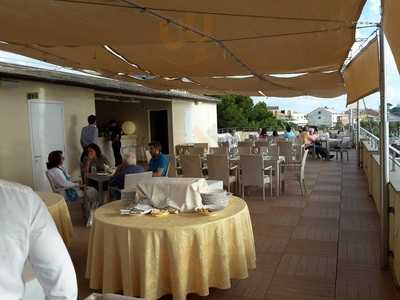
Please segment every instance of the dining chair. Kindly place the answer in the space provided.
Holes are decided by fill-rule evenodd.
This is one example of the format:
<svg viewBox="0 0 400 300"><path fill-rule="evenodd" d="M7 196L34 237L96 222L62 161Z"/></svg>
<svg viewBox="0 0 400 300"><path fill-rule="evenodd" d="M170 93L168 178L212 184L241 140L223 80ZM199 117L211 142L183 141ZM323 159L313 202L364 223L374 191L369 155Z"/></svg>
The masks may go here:
<svg viewBox="0 0 400 300"><path fill-rule="evenodd" d="M204 155L205 153L205 149L202 147L192 147L188 148L187 154L192 155Z"/></svg>
<svg viewBox="0 0 400 300"><path fill-rule="evenodd" d="M239 141L238 143L238 147L253 147L254 143L253 141Z"/></svg>
<svg viewBox="0 0 400 300"><path fill-rule="evenodd" d="M250 146L240 146L239 145L238 150L239 155L249 155L253 154L253 148Z"/></svg>
<svg viewBox="0 0 400 300"><path fill-rule="evenodd" d="M146 172L130 174L126 174L124 180L124 189L128 189L136 188L138 184L139 183L144 180L148 180L148 179L152 178L152 172L150 171Z"/></svg>
<svg viewBox="0 0 400 300"><path fill-rule="evenodd" d="M255 147L259 148L262 147L268 147L270 144L270 140L264 139L260 139L262 140L258 139L260 140L255 141Z"/></svg>
<svg viewBox="0 0 400 300"><path fill-rule="evenodd" d="M204 177L203 170L206 168L203 168L201 156L199 155L181 155L180 158L180 162L182 170L182 175L183 177L196 178L200 178Z"/></svg>
<svg viewBox="0 0 400 300"><path fill-rule="evenodd" d="M352 149L353 145L353 143L350 137L343 137L341 142L335 147L332 150L335 152L336 160L338 160L339 153L340 155L340 159L343 160L343 153L346 153L347 159L348 162L349 158L349 149Z"/></svg>
<svg viewBox="0 0 400 300"><path fill-rule="evenodd" d="M208 179L215 180L222 180L225 187L227 187L227 191L230 192L231 187L232 183L237 183L237 165L231 167L227 155L221 154L223 155L207 155ZM230 174L234 171L236 171L235 175Z"/></svg>
<svg viewBox="0 0 400 300"><path fill-rule="evenodd" d="M212 154L220 155L223 154L228 155L229 153L229 148L227 147L210 147L209 149L209 153Z"/></svg>
<svg viewBox="0 0 400 300"><path fill-rule="evenodd" d="M284 156L285 160L284 164L287 165L289 165L295 163L300 163L301 159L297 161L298 157L296 154L297 145L294 144L290 141L279 141L278 144L279 154L280 156Z"/></svg>
<svg viewBox="0 0 400 300"><path fill-rule="evenodd" d="M167 177L178 177L178 174L177 169L178 169L176 156L174 155L169 155L169 162L168 166Z"/></svg>
<svg viewBox="0 0 400 300"><path fill-rule="evenodd" d="M268 147L267 155L268 154L270 156L275 157L279 157L280 154L278 145L276 144L270 144Z"/></svg>
<svg viewBox="0 0 400 300"><path fill-rule="evenodd" d="M152 158L151 154L150 154L149 150L146 150L145 152L147 163L150 163L150 161Z"/></svg>
<svg viewBox="0 0 400 300"><path fill-rule="evenodd" d="M263 192L263 199L265 202L265 185L268 184L270 185L270 195L272 198L272 166L264 167L264 161L262 155L240 155L240 169L241 171L240 182L242 194L242 198L244 199L246 186L254 186L261 187ZM264 174L267 172L269 174Z"/></svg>
<svg viewBox="0 0 400 300"><path fill-rule="evenodd" d="M301 160L301 163L296 164L292 164L287 170L285 178L286 180L290 180L290 179L294 180L298 182L300 186L302 196L306 195L307 194L307 190L305 182L305 169L307 158L307 156L309 152L308 148L307 150L304 151L303 156ZM295 172L292 172L294 176L292 177L289 176L290 173L287 171L291 170Z"/></svg>
<svg viewBox="0 0 400 300"><path fill-rule="evenodd" d="M207 153L208 151L208 143L196 143L192 145L195 147L193 148L201 148L203 149L203 153Z"/></svg>

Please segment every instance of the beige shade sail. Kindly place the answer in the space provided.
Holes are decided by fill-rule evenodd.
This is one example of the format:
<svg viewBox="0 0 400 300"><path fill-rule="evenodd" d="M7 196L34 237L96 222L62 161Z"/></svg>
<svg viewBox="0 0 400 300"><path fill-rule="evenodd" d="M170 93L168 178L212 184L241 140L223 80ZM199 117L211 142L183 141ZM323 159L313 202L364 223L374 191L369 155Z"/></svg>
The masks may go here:
<svg viewBox="0 0 400 300"><path fill-rule="evenodd" d="M390 46L396 62L399 73L400 71L400 13L400 0L384 0L384 16L383 20L384 22L384 30L385 34Z"/></svg>
<svg viewBox="0 0 400 300"><path fill-rule="evenodd" d="M0 2L0 40L10 44L0 43L0 49L11 51L64 66L82 69L90 69L111 77L121 74L134 75L148 72L158 78L167 77L181 78L186 77L211 78L217 76L253 74L256 78L263 74L309 72L320 74L324 71L340 69L354 41L355 29L354 22L358 20L365 0L338 0L332 1L310 0L253 0L250 5L245 2L223 0L219 1L172 0L168 1L154 0L145 1L121 0L16 0ZM281 88L267 77L256 85L268 94L277 93L284 96L292 96L312 89ZM250 88L247 82L244 87L238 84L234 91L246 93L258 91ZM162 79L155 85L166 86L182 85L177 81L165 83ZM107 50L105 45L113 49L114 54Z"/></svg>
<svg viewBox="0 0 400 300"><path fill-rule="evenodd" d="M360 53L352 60L343 73L347 94L347 105L351 104L375 92L379 89L379 71L378 48L378 43L377 38L374 38L366 47L362 49Z"/></svg>
<svg viewBox="0 0 400 300"><path fill-rule="evenodd" d="M264 76L265 80L253 76L249 76L244 78L218 78L196 77L190 78L193 82L185 82L180 79L168 79L159 78L144 80L136 80L131 78L130 80L152 88L161 89L181 89L193 92L214 95L234 94L250 96L259 96L263 94L272 97L292 97L304 95L325 98L331 98L339 96L345 93L343 80L341 75L338 71L326 73L311 73L290 78L286 78L269 76Z"/></svg>

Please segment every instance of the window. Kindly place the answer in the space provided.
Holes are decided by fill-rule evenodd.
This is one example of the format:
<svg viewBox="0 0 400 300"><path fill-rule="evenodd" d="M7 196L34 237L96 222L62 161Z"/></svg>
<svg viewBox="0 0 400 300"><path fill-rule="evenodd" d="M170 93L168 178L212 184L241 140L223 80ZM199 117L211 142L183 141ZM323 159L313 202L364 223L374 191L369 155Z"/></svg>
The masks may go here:
<svg viewBox="0 0 400 300"><path fill-rule="evenodd" d="M321 119L320 115L318 118L319 119Z"/></svg>
<svg viewBox="0 0 400 300"><path fill-rule="evenodd" d="M318 111L318 114L321 114L321 111Z"/></svg>

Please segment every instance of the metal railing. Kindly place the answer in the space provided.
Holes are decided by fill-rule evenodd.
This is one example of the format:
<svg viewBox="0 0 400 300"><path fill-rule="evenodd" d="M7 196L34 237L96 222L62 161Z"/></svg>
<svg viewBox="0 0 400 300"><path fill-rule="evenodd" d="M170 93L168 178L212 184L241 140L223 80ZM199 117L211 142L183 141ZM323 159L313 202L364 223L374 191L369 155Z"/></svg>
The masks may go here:
<svg viewBox="0 0 400 300"><path fill-rule="evenodd" d="M376 149L376 151L379 151L380 144L379 137L376 136L367 130L361 127L360 128L360 137L368 140L372 148ZM392 163L391 169L392 171L396 171L396 167L400 167L400 150L399 150L392 146L389 146L389 158Z"/></svg>

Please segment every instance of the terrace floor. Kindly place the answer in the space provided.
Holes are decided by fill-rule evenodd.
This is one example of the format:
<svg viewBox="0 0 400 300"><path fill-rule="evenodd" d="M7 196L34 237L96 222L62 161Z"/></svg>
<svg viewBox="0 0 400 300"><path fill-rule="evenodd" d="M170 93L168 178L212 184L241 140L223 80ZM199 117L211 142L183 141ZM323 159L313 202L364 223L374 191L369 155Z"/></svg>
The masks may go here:
<svg viewBox="0 0 400 300"><path fill-rule="evenodd" d="M263 202L258 191L253 191L245 198L250 209L254 230L257 258L257 270L251 271L248 280L232 280L232 288L228 290L211 289L209 298L189 294L188 299L271 300L326 300L330 299L349 300L400 299L400 291L395 287L390 271L381 271L379 265L379 219L373 201L369 198L366 179L356 164L356 152L351 152L349 161L307 161L306 176L309 194L302 198L297 182L288 182L285 194L278 198L268 199ZM89 230L81 225L79 209L72 209L72 217L75 225L75 239L70 250L78 276L79 292L79 299L83 299L92 292L88 287L88 280L84 279ZM161 299L173 299L169 296Z"/></svg>

